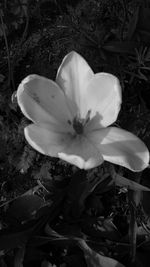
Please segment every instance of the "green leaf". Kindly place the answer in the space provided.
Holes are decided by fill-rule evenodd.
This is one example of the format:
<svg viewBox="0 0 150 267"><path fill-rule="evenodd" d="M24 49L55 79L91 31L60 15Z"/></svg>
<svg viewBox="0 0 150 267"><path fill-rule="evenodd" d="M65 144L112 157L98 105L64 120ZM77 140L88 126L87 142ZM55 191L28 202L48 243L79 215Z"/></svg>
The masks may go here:
<svg viewBox="0 0 150 267"><path fill-rule="evenodd" d="M40 261L47 257L47 255L46 251L42 250L41 248L37 248L33 246L29 246L31 245L27 246L25 255L24 260L24 265L27 266L29 265L30 267L31 262L32 262L32 266L36 266L37 265L33 263L33 262L37 261L41 262Z"/></svg>
<svg viewBox="0 0 150 267"><path fill-rule="evenodd" d="M33 230L33 228L27 230L10 233L8 232L7 234L6 230L3 234L1 232L0 236L0 250L6 250L13 249L19 247L23 247L26 243L29 237Z"/></svg>
<svg viewBox="0 0 150 267"><path fill-rule="evenodd" d="M72 253L74 254L68 255L65 257L65 261L67 264L67 266L75 267L79 266L77 267L87 267L86 263L83 256L81 255L79 254L81 253L74 253L76 252Z"/></svg>
<svg viewBox="0 0 150 267"><path fill-rule="evenodd" d="M137 183L124 177L120 175L116 174L113 178L114 181L117 186L123 186L129 188L127 189L142 191L150 191L150 188L147 187Z"/></svg>
<svg viewBox="0 0 150 267"><path fill-rule="evenodd" d="M36 195L26 195L19 197L12 202L10 205L10 206L7 211L7 218L12 222L16 223L16 222L20 223L25 221L30 220L34 218L37 212L41 207L43 204L44 206L44 200Z"/></svg>
<svg viewBox="0 0 150 267"><path fill-rule="evenodd" d="M11 249L24 246L29 239L34 234L38 233L41 228L44 227L48 220L50 223L59 213L61 209L61 204L63 197L60 193L56 200L50 207L48 206L43 207L39 210L38 215L38 219L36 220L32 220L32 221L20 226L15 228L15 230L11 231L7 229L5 230L1 230L0 233L0 248L1 250L6 249Z"/></svg>
<svg viewBox="0 0 150 267"><path fill-rule="evenodd" d="M5 78L5 76L4 75L0 73L0 83L4 83L3 82Z"/></svg>
<svg viewBox="0 0 150 267"><path fill-rule="evenodd" d="M145 267L149 267L150 265L150 260L149 251L145 251L143 250L141 251L137 251L136 257L136 261L135 263L136 265L134 266Z"/></svg>
<svg viewBox="0 0 150 267"><path fill-rule="evenodd" d="M142 201L141 201L143 208L143 209L145 213L149 218L150 214L150 196L149 192L143 192L142 197ZM148 167L146 170L145 169L143 173L142 171L142 182L143 186L147 186L150 187L150 170ZM150 147L150 140L148 140L150 139L146 140L146 146L147 144L149 149Z"/></svg>
<svg viewBox="0 0 150 267"><path fill-rule="evenodd" d="M104 256L98 253L97 253L88 246L84 240L80 240L78 243L79 247L83 250L85 259L88 267L126 267L120 263L116 260L115 259Z"/></svg>
<svg viewBox="0 0 150 267"><path fill-rule="evenodd" d="M95 237L97 241L101 239L102 238L108 239L109 240L116 241L120 240L121 236L121 235L116 227L113 223L111 219L108 219L100 218L94 221L87 218L84 219L82 223L82 230L86 235L95 239Z"/></svg>
<svg viewBox="0 0 150 267"><path fill-rule="evenodd" d="M142 200L142 204L144 211L146 214L146 215L150 216L150 194L147 192L143 192Z"/></svg>
<svg viewBox="0 0 150 267"><path fill-rule="evenodd" d="M103 46L103 50L104 49L107 51L115 53L128 54L132 54L134 53L134 49L137 47L137 43L132 41L126 41L122 42L118 41L112 41L107 43Z"/></svg>
<svg viewBox="0 0 150 267"><path fill-rule="evenodd" d="M23 247L21 248L19 248L16 253L14 261L14 267L23 267L23 263L25 251L25 248Z"/></svg>
<svg viewBox="0 0 150 267"><path fill-rule="evenodd" d="M77 236L73 233L65 235L63 235L57 232L49 226L48 222L45 227L44 231L46 235L42 236L43 235L36 235L31 238L28 245L36 247L49 243L55 244L55 245L59 244L59 246L62 245L60 246L73 245L77 243L75 242L81 238ZM62 230L63 232L63 229Z"/></svg>
<svg viewBox="0 0 150 267"><path fill-rule="evenodd" d="M53 267L54 265L49 262L50 261L45 260L43 262L42 260L41 267Z"/></svg>
<svg viewBox="0 0 150 267"><path fill-rule="evenodd" d="M2 257L0 259L0 266L3 267L8 267L8 266Z"/></svg>
<svg viewBox="0 0 150 267"><path fill-rule="evenodd" d="M67 201L65 202L65 206L64 213L66 217L77 218L75 219L79 218L85 207L85 199L93 192L96 187L100 182L100 180L99 178L93 179L93 181L88 180L86 176L86 172L83 170L79 170L72 178L70 183L67 189Z"/></svg>

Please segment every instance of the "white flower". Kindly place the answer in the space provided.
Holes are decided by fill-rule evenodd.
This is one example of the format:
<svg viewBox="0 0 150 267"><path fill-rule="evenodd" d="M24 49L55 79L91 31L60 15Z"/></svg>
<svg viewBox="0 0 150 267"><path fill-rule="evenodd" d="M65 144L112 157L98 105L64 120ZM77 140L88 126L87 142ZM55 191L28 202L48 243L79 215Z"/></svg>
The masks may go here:
<svg viewBox="0 0 150 267"><path fill-rule="evenodd" d="M18 103L24 115L34 123L25 128L25 135L26 139L32 147L43 154L53 157L57 157L77 166L82 169L89 169L102 164L104 160L123 166L133 171L140 171L147 167L149 162L149 151L143 142L137 137L131 133L122 129L115 127L107 127L116 121L121 105L121 88L118 79L113 75L106 73L100 73L94 74L92 70L84 59L73 51L65 56L58 70L55 82L49 79L36 75L29 75L20 84L17 91L17 97Z"/></svg>

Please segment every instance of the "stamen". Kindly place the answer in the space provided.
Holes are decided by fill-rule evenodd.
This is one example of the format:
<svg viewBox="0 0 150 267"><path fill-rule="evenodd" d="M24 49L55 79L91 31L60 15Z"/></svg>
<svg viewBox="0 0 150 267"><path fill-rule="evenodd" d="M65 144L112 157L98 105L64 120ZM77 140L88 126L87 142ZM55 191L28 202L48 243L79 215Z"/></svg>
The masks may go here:
<svg viewBox="0 0 150 267"><path fill-rule="evenodd" d="M73 127L76 133L78 134L82 134L83 132L83 124L75 117L73 121Z"/></svg>
<svg viewBox="0 0 150 267"><path fill-rule="evenodd" d="M83 134L84 130L84 127L87 122L88 124L88 122L90 119L91 110L88 110L87 114L86 115L85 119L82 119L77 116L74 118L73 123L73 127L76 133L79 134ZM69 124L69 121L68 122Z"/></svg>
<svg viewBox="0 0 150 267"><path fill-rule="evenodd" d="M85 118L84 123L84 125L89 122L90 118L91 110L88 110L88 111Z"/></svg>

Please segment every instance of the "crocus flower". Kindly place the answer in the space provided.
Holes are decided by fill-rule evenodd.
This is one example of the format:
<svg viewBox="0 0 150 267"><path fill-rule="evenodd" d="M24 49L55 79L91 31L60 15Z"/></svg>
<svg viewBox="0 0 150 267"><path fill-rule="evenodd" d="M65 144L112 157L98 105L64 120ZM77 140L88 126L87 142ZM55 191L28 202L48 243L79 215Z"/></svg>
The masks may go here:
<svg viewBox="0 0 150 267"><path fill-rule="evenodd" d="M121 89L119 81L114 75L106 73L94 73L83 57L73 51L65 56L58 70L55 82L49 79L36 75L29 75L20 84L17 91L17 97L18 103L24 115L33 122L24 129L26 139L32 147L41 153L53 157L57 157L82 169L89 169L102 164L104 160L123 166L133 171L140 171L147 167L149 162L149 153L147 148L143 142L137 137L128 131L115 127L108 127L116 121L120 108L122 100L121 93Z"/></svg>

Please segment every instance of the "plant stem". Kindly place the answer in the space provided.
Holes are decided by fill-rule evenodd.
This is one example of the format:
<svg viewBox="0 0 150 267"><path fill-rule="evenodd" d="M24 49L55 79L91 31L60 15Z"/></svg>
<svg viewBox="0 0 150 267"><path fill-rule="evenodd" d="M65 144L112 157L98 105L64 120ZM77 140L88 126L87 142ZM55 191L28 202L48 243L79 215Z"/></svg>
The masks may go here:
<svg viewBox="0 0 150 267"><path fill-rule="evenodd" d="M136 213L136 209L139 204L141 197L141 193L142 192L138 191L129 190L128 193L129 206L130 214L129 235L129 236L131 247L130 255L131 259L131 263L134 263L136 258L136 250L137 232L137 226ZM133 180L139 183L140 183L141 177L141 173L135 173L133 176Z"/></svg>

